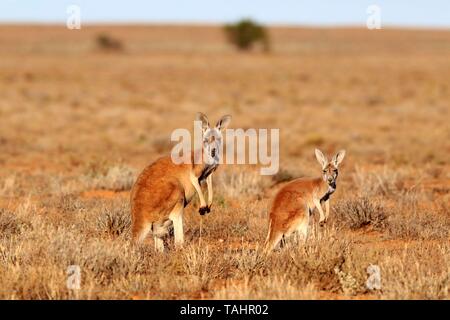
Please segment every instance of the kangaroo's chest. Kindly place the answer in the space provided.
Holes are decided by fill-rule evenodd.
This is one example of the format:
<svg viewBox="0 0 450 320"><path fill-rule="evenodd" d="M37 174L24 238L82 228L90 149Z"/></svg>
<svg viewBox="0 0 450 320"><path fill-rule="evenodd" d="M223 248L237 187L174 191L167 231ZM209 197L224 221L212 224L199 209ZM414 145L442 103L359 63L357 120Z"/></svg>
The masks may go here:
<svg viewBox="0 0 450 320"><path fill-rule="evenodd" d="M328 201L331 196L335 191L335 188L329 187L328 189L320 199L320 203L322 203Z"/></svg>
<svg viewBox="0 0 450 320"><path fill-rule="evenodd" d="M185 202L184 204L185 206L190 203L190 202L196 193L196 191L192 184L191 184L184 190L185 192Z"/></svg>
<svg viewBox="0 0 450 320"><path fill-rule="evenodd" d="M206 180L207 177L217 169L218 165L219 164L213 164L211 165L206 165L201 172L199 177L198 179L199 183L200 183L205 180Z"/></svg>
<svg viewBox="0 0 450 320"><path fill-rule="evenodd" d="M198 180L199 184L206 180L207 177L217 169L218 165L214 164L215 165L208 165L203 168L199 175ZM195 195L196 191L192 183L189 183L185 188L185 206L187 206Z"/></svg>

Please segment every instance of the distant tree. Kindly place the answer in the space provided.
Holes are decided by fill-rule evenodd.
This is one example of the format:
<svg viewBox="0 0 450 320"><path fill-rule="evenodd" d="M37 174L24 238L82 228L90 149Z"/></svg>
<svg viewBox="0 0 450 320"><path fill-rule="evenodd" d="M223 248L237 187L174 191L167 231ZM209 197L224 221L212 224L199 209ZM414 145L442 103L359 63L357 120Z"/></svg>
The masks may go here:
<svg viewBox="0 0 450 320"><path fill-rule="evenodd" d="M119 51L123 50L123 46L121 41L112 37L107 34L99 34L96 39L97 46L102 50L113 51Z"/></svg>
<svg viewBox="0 0 450 320"><path fill-rule="evenodd" d="M233 24L229 24L225 26L225 30L228 40L240 50L251 50L255 43L260 43L265 51L269 51L270 47L268 34L265 27L249 19L244 19Z"/></svg>

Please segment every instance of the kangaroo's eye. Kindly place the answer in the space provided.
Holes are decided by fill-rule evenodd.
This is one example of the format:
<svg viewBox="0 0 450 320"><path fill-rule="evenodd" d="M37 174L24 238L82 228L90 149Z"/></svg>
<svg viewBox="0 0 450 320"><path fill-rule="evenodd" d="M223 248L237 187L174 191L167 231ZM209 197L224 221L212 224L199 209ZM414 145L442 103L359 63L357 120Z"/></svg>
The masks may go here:
<svg viewBox="0 0 450 320"><path fill-rule="evenodd" d="M323 174L326 174L328 172L325 170L323 170Z"/></svg>
<svg viewBox="0 0 450 320"><path fill-rule="evenodd" d="M336 169L333 170L335 174L336 173L339 171Z"/></svg>

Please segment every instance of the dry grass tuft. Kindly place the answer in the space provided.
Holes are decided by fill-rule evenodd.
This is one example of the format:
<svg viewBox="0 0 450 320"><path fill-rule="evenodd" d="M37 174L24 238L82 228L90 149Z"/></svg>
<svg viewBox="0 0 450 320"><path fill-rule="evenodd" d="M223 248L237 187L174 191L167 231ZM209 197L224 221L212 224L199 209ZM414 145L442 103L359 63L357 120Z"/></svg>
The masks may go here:
<svg viewBox="0 0 450 320"><path fill-rule="evenodd" d="M259 197L270 184L270 178L261 176L258 169L246 169L235 165L234 170L221 173L217 180L217 185L225 197L235 198L244 196Z"/></svg>
<svg viewBox="0 0 450 320"><path fill-rule="evenodd" d="M386 226L386 220L388 216L386 208L378 201L372 201L366 197L355 198L346 200L341 200L333 206L332 220L340 227L347 227L351 229L357 229L367 227L369 226L375 230L383 230Z"/></svg>
<svg viewBox="0 0 450 320"><path fill-rule="evenodd" d="M365 196L369 197L374 196L394 196L398 195L403 188L402 173L398 171L389 169L385 166L382 170L374 171L370 171L359 168L361 167L356 167L353 176L353 180L361 196Z"/></svg>
<svg viewBox="0 0 450 320"><path fill-rule="evenodd" d="M387 222L387 233L390 238L410 239L419 240L442 240L450 238L450 215L448 210L435 213L427 210L398 210L395 214L391 214Z"/></svg>
<svg viewBox="0 0 450 320"><path fill-rule="evenodd" d="M86 188L95 189L103 189L117 191L122 191L131 189L136 177L136 171L128 166L120 165L116 165L108 168L104 173L102 172L94 171L87 175L82 176L81 179Z"/></svg>
<svg viewBox="0 0 450 320"><path fill-rule="evenodd" d="M11 175L4 179L2 184L3 184L1 188L0 189L0 194L3 196L10 196L14 194L15 183L16 181L16 177L15 175Z"/></svg>
<svg viewBox="0 0 450 320"><path fill-rule="evenodd" d="M114 207L108 206L103 208L100 213L97 217L97 230L102 233L105 233L112 236L129 236L130 232L131 224L131 220L128 203L123 203L123 202Z"/></svg>
<svg viewBox="0 0 450 320"><path fill-rule="evenodd" d="M31 228L31 224L24 217L20 216L15 212L10 211L2 208L0 211L0 234L4 237L10 237L15 235L19 235L25 232Z"/></svg>

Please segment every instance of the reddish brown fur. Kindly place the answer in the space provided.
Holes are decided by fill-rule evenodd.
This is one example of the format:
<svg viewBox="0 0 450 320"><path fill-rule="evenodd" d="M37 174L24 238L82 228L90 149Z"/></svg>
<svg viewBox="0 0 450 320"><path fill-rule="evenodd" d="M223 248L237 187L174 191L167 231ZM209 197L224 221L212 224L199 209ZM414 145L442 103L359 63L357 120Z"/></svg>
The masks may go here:
<svg viewBox="0 0 450 320"><path fill-rule="evenodd" d="M269 226L268 244L277 245L273 243L282 235L288 235L295 230L295 229L309 214L309 209L314 208L313 197L320 198L327 190L327 186L321 177L317 178L300 178L290 182L278 191L272 203L269 215Z"/></svg>
<svg viewBox="0 0 450 320"><path fill-rule="evenodd" d="M199 177L205 167L203 164L189 164L174 164L169 156L160 158L145 168L139 176L132 189L131 196L132 232L134 240L149 223L165 221L174 207L178 204L183 206L189 203L196 192L190 181L190 175L192 171L196 177Z"/></svg>
<svg viewBox="0 0 450 320"><path fill-rule="evenodd" d="M209 212L212 204L213 191L211 174L219 164L222 133L231 121L231 115L225 115L220 118L215 127L211 128L207 116L199 111L196 116L196 121L201 124L202 136L202 148L190 154L190 161L179 164L174 163L172 157L162 157L144 169L138 178L131 191L132 234L134 241L142 242L150 232L153 235L155 246L159 251L164 251L164 245L163 238L169 234L172 226L176 247L184 244L183 219L183 209L191 200L195 193L199 195L200 204L199 213L202 215ZM200 184L204 179L208 188L208 203L206 203Z"/></svg>
<svg viewBox="0 0 450 320"><path fill-rule="evenodd" d="M299 178L289 183L279 190L274 199L269 214L269 229L266 241L266 252L272 250L284 236L288 236L292 233L296 231L306 240L309 222L310 213L314 208L318 209L320 216L320 224L324 225L328 219L329 209L329 198L336 188L336 180L338 176L338 166L342 161L345 156L345 150L339 151L329 162L320 150L315 150L316 157L322 168L322 175L317 178ZM325 203L326 213L324 214L322 207L322 201Z"/></svg>

